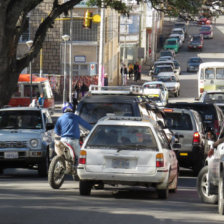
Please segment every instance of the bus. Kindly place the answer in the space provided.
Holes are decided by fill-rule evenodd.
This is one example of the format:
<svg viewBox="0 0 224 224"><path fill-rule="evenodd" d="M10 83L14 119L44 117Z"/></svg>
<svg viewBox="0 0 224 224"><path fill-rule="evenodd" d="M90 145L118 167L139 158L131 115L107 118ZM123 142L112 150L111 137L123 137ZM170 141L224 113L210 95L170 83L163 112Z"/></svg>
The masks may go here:
<svg viewBox="0 0 224 224"><path fill-rule="evenodd" d="M9 106L29 106L31 102L31 75L29 74L20 74L18 81L17 88L15 92L13 94L8 105ZM52 113L54 110L54 98L52 90L48 79L47 78L39 77L35 75L32 75L32 97L33 99L43 93L44 99L45 97L44 104L43 108L48 108Z"/></svg>
<svg viewBox="0 0 224 224"><path fill-rule="evenodd" d="M206 62L200 64L198 72L198 98L204 91L213 90L223 90L224 92L224 62Z"/></svg>

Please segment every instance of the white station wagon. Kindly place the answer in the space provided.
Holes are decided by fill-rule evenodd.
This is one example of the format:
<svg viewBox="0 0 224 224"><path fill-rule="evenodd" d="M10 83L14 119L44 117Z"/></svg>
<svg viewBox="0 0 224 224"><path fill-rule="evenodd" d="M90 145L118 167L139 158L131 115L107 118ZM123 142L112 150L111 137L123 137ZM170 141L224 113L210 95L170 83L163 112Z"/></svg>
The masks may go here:
<svg viewBox="0 0 224 224"><path fill-rule="evenodd" d="M168 197L168 191L175 192L177 187L178 173L178 163L175 152L171 150L170 145L163 130L151 121L138 117L119 117L111 115L103 118L96 124L84 143L80 155L79 163L77 171L80 179L80 195L90 195L92 187L96 184L126 185L133 186L155 187L159 197L164 199Z"/></svg>

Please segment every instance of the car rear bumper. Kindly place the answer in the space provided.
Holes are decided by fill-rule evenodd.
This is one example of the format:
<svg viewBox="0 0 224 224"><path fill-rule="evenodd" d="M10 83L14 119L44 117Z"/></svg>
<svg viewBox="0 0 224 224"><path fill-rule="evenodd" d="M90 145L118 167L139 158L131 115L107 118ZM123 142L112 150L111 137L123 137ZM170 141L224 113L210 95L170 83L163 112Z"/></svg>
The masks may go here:
<svg viewBox="0 0 224 224"><path fill-rule="evenodd" d="M105 183L109 183L112 182L115 184L121 184L126 182L133 183L137 183L135 182L142 183L151 184L155 183L160 184L167 180L169 175L169 173L167 169L160 170L155 173L156 174L150 175L146 174L142 174L136 173L138 174L130 173L120 173L110 172L105 173L99 172L93 172L95 173L88 172L82 167L78 167L77 171L78 173L79 178L82 180L102 181Z"/></svg>

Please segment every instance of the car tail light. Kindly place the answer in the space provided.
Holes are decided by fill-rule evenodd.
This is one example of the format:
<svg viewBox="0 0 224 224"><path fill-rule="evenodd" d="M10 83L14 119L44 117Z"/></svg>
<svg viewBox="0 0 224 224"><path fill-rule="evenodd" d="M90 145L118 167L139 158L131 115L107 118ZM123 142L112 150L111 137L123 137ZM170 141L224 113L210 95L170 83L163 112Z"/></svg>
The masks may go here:
<svg viewBox="0 0 224 224"><path fill-rule="evenodd" d="M219 125L218 120L215 120L214 123L214 129L217 137L219 134Z"/></svg>
<svg viewBox="0 0 224 224"><path fill-rule="evenodd" d="M197 132L196 131L193 135L193 143L195 144L196 143L200 143L200 134Z"/></svg>
<svg viewBox="0 0 224 224"><path fill-rule="evenodd" d="M79 164L86 164L86 156L87 154L85 150L81 150L80 153L79 160Z"/></svg>
<svg viewBox="0 0 224 224"><path fill-rule="evenodd" d="M159 167L164 167L164 157L162 153L158 153L156 156L156 165L157 169Z"/></svg>

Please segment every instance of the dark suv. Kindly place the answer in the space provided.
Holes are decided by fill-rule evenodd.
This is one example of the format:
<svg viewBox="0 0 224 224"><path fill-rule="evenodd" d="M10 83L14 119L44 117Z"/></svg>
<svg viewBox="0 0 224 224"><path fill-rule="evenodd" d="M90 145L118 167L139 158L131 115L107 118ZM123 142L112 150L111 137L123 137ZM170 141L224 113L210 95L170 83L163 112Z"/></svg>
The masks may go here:
<svg viewBox="0 0 224 224"><path fill-rule="evenodd" d="M181 137L178 141L181 143L181 147L176 153L180 166L187 168L192 168L195 176L197 176L198 173L203 166L205 158L204 154L204 150L205 136L202 121L200 114L196 111L190 109L168 108L164 108L165 116L165 121L168 128L173 131L173 133L177 134Z"/></svg>
<svg viewBox="0 0 224 224"><path fill-rule="evenodd" d="M177 103L170 103L166 105L166 107L173 108L177 108L192 109L196 111L198 111L201 116L203 123L204 129L211 127L214 131L216 135L216 137L218 137L220 129L222 125L222 120L223 122L224 116L222 111L217 105L213 104L205 103L199 103L201 102L193 103L179 102Z"/></svg>

